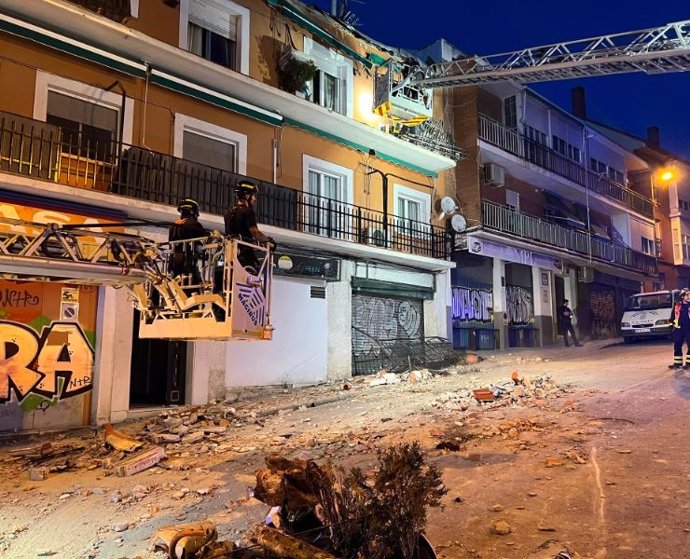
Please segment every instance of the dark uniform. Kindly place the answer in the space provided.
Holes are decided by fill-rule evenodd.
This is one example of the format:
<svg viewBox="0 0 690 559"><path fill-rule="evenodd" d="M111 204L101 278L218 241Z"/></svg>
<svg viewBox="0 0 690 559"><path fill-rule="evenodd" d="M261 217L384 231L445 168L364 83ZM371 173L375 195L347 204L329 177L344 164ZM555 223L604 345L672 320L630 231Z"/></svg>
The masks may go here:
<svg viewBox="0 0 690 559"><path fill-rule="evenodd" d="M181 241L204 237L208 234L198 220L198 206L196 202L187 198L181 202L177 210L181 212L180 218L173 224L169 227L169 241ZM197 284L201 282L201 276L197 264L198 256L194 247L189 244L180 244L174 245L171 266L171 271L174 276L191 274L193 283Z"/></svg>
<svg viewBox="0 0 690 559"><path fill-rule="evenodd" d="M673 307L671 317L673 328L674 356L674 361L670 368L679 368L683 367L683 345L687 344L690 349L690 301L683 300L686 293L690 293L687 289L683 289L680 294Z"/></svg>
<svg viewBox="0 0 690 559"><path fill-rule="evenodd" d="M568 300L564 300L562 305L558 309L559 322L564 339L566 348L570 346L568 335L572 335L574 345L580 347L581 345L579 342L572 324L573 311L567 306Z"/></svg>
<svg viewBox="0 0 690 559"><path fill-rule="evenodd" d="M251 231L251 227L257 227L257 222L255 213L252 207L241 205L236 205L224 213L225 227L225 234L232 237L237 237L246 242L254 244L256 242L253 237ZM254 250L250 247L243 245L239 247L238 255L238 259L241 265L245 267L251 266L257 271L259 267L259 263Z"/></svg>

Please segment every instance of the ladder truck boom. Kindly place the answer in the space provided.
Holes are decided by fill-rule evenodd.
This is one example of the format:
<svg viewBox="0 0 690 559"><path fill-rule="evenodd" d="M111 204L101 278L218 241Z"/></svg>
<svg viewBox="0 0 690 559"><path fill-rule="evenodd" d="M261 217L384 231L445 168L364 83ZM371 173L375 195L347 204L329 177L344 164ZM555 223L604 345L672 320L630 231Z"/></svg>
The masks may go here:
<svg viewBox="0 0 690 559"><path fill-rule="evenodd" d="M643 72L650 74L690 71L690 20L684 20L657 27L636 31L607 35L569 42L564 42L483 57L473 56L430 65L423 74L410 81L415 87L431 89L469 86L509 80L526 83L636 72Z"/></svg>

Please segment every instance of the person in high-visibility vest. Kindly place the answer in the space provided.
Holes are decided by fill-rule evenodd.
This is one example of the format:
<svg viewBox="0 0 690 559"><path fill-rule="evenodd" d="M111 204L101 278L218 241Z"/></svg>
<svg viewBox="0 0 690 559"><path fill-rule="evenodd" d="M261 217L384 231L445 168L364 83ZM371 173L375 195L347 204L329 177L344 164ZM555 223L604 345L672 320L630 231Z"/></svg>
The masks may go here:
<svg viewBox="0 0 690 559"><path fill-rule="evenodd" d="M690 368L690 363L683 364L683 345L686 344L690 353L690 289L682 288L672 310L671 316L674 351L674 362L668 367L672 369Z"/></svg>

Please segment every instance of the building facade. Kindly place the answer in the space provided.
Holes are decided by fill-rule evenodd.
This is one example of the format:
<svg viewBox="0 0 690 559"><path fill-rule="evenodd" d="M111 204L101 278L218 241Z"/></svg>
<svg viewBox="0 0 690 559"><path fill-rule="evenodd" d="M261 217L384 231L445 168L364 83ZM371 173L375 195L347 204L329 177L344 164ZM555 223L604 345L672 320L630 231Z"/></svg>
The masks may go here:
<svg viewBox="0 0 690 559"><path fill-rule="evenodd" d="M391 99L402 57L360 36L328 14L289 0L119 1L86 2L6 0L0 7L0 86L0 216L27 221L119 225L119 230L165 241L179 199L193 196L202 207L201 222L210 230L223 230L222 212L233 203L233 186L245 177L259 183L258 221L262 230L277 240L280 265L274 275L272 316L275 330L272 342L233 342L142 340L137 337L137 318L125 289L93 284L0 281L0 328L4 329L0 351L0 430L59 428L121 420L160 405L199 404L223 397L228 387L322 382L375 371L385 364L386 347L450 334L450 270L448 234L432 211L436 199L446 194L444 172L455 167L457 152L424 143L420 133L400 134L406 119L423 121L432 115L431 101L412 91L404 100ZM4 222L3 231L21 232L21 225Z"/></svg>
<svg viewBox="0 0 690 559"><path fill-rule="evenodd" d="M454 257L458 265L452 272L454 346L487 349L551 344L559 339L558 307L566 300L575 312L579 334L586 339L618 336L620 319L628 295L639 291L644 281L654 281L657 275L651 183L648 163L578 118L566 112L525 86L507 82L475 87L460 87L452 92L450 117L458 144L468 149L468 158L459 162L450 189L456 189L458 205L469 227L456 235ZM451 60L463 54L443 40L421 52L437 61Z"/></svg>

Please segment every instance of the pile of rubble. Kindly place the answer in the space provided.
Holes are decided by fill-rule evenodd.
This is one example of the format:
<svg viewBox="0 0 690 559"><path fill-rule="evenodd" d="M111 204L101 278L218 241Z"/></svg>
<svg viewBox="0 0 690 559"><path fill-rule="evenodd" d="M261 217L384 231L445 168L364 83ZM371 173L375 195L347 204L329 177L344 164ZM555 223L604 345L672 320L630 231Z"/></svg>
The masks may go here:
<svg viewBox="0 0 690 559"><path fill-rule="evenodd" d="M516 370L511 374L511 379L474 388L466 388L455 391L448 391L438 396L431 404L437 408L464 411L477 406L499 406L531 401L538 404L548 399L560 398L573 390L568 386L560 386L548 375L543 375L536 378L520 377ZM478 379L469 379L476 382Z"/></svg>

